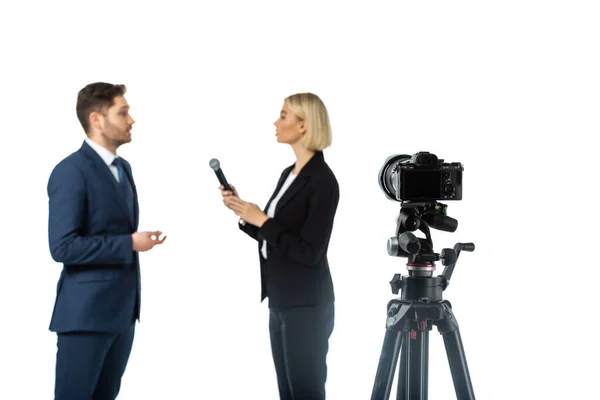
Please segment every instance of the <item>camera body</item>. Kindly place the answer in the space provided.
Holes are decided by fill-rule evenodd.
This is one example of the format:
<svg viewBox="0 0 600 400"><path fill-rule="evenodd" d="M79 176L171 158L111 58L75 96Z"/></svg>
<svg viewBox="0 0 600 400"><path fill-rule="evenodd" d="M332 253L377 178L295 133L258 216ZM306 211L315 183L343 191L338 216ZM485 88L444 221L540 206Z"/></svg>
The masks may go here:
<svg viewBox="0 0 600 400"><path fill-rule="evenodd" d="M395 186L397 200L462 200L462 175L463 167L461 162L445 163L437 158L437 156L428 152L421 152L414 154L408 163L398 163L399 171L395 176L397 180Z"/></svg>
<svg viewBox="0 0 600 400"><path fill-rule="evenodd" d="M413 156L403 155L397 155L389 158L380 172L380 185L388 198L398 201L425 201L450 200L462 200L462 173L464 169L460 162L445 163L443 159L439 159L435 154L427 152L417 152Z"/></svg>

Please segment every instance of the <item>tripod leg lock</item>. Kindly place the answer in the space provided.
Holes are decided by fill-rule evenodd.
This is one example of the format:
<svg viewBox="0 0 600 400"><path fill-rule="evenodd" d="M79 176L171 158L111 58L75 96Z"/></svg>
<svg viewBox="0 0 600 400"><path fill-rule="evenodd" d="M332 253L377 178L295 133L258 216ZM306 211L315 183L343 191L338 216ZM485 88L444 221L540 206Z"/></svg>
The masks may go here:
<svg viewBox="0 0 600 400"><path fill-rule="evenodd" d="M404 320L406 316L408 311L410 310L411 306L407 304L402 304L394 303L389 306L388 312L388 316L386 324L386 328L389 329L393 328Z"/></svg>
<svg viewBox="0 0 600 400"><path fill-rule="evenodd" d="M459 329L458 323L452 311L450 304L444 301L441 305L442 305L444 314L444 318L437 322L438 332L443 335L443 334L455 331Z"/></svg>

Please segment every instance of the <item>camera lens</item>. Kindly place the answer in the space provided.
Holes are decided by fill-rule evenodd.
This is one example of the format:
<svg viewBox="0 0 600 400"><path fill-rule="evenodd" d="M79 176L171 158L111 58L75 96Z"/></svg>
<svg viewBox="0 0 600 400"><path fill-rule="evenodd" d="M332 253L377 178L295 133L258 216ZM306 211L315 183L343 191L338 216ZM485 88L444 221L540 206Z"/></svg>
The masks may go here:
<svg viewBox="0 0 600 400"><path fill-rule="evenodd" d="M389 200L401 201L395 197L398 191L397 184L398 179L397 175L399 171L399 164L410 160L411 156L404 154L397 155L394 155L387 158L379 172L379 186Z"/></svg>

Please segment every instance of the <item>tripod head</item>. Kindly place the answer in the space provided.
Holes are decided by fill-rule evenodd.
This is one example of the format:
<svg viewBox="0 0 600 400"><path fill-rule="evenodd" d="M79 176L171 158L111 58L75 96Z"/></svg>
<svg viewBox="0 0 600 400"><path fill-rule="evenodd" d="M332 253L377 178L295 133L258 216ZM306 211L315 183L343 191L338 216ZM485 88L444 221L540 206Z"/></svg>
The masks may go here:
<svg viewBox="0 0 600 400"><path fill-rule="evenodd" d="M447 205L434 201L423 201L419 202L405 201L401 205L401 209L397 219L396 235L388 239L387 248L389 256L408 257L407 267L410 277L432 278L436 261L441 261L445 268L443 273L439 276L442 290L445 290L449 283L455 266L461 251L474 251L475 247L473 243L457 243L453 249L445 248L439 253L434 252L430 229L431 228L454 233L458 226L458 221L447 215ZM398 294L401 287L402 278L401 274L396 274L390 283L394 294ZM412 232L419 230L425 234L425 238L419 238Z"/></svg>

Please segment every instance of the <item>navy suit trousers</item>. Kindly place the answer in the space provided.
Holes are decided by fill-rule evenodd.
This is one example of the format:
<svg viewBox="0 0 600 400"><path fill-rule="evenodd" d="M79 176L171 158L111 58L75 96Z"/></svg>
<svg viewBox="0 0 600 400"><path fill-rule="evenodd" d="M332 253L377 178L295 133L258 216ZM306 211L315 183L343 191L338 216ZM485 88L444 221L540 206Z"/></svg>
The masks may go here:
<svg viewBox="0 0 600 400"><path fill-rule="evenodd" d="M55 400L115 400L118 394L121 386L121 379L124 373L131 350L135 331L135 323L132 323L128 329L121 333L97 332L76 332L58 333L55 387Z"/></svg>

